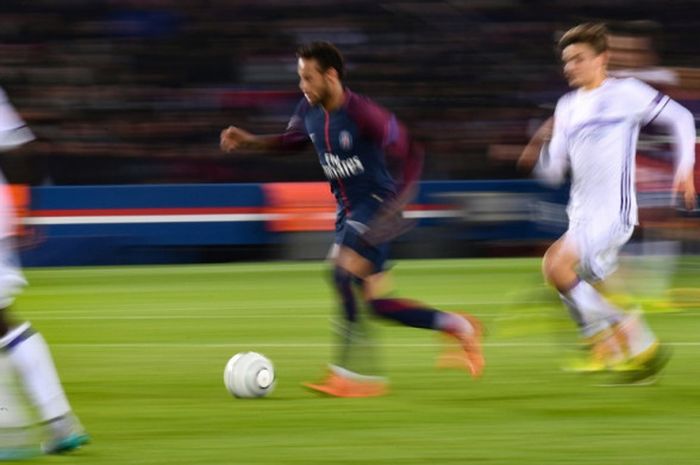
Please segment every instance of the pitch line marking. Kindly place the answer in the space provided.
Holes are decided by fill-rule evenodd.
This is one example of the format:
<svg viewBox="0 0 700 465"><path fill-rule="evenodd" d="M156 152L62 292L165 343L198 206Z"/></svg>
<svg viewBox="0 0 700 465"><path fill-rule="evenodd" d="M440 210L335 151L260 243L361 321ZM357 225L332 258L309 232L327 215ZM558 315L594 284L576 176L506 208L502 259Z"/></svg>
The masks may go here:
<svg viewBox="0 0 700 465"><path fill-rule="evenodd" d="M89 348L208 348L231 348L254 347L277 348L298 348L302 349L315 348L332 348L337 345L333 343L285 343L253 342L223 343L182 343L178 342L142 343L51 343L52 347ZM493 342L481 344L485 347L492 348L550 347L560 347L565 346L578 347L577 343L543 342ZM381 347L396 348L438 348L446 346L441 343L381 343ZM700 347L700 341L690 341L686 342L668 342L665 344L676 347Z"/></svg>
<svg viewBox="0 0 700 465"><path fill-rule="evenodd" d="M280 313L246 314L241 315L224 313L220 314L175 315L171 314L149 315L92 315L90 310L83 311L55 312L24 312L23 315L29 318L45 321L118 321L141 320L249 320L276 318L282 316ZM491 319L503 322L527 318L546 317L554 319L565 319L565 315L557 315L552 312L530 312L526 313L514 311L514 314L482 313L472 313L477 317L483 319ZM331 315L325 312L314 314L294 314L294 319L321 319L325 318L336 319ZM696 317L700 316L699 312L683 311L685 312L663 313L658 314L667 317ZM181 310L198 311L190 306ZM294 307L279 307L281 309L294 310ZM234 313L238 308L231 308ZM278 307L261 307L271 309Z"/></svg>

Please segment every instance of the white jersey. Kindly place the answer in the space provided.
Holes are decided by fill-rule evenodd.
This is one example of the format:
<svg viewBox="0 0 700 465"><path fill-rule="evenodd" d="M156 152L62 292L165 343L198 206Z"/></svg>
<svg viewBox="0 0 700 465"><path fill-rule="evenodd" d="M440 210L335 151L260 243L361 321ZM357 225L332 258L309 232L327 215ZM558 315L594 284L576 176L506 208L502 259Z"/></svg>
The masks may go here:
<svg viewBox="0 0 700 465"><path fill-rule="evenodd" d="M544 148L535 172L551 181L560 182L568 166L571 172L572 182L569 204L567 210L570 223L576 223L596 221L613 222L627 226L637 224L637 205L635 189L635 154L640 128L655 119L671 99L635 78L618 79L609 77L598 87L592 90L578 89L568 93L559 99L555 110L553 138Z"/></svg>
<svg viewBox="0 0 700 465"><path fill-rule="evenodd" d="M0 151L11 149L30 141L35 138L9 101L4 91L0 88ZM12 235L15 221L12 201L9 193L5 187L6 185L4 178L0 172L0 240Z"/></svg>
<svg viewBox="0 0 700 465"><path fill-rule="evenodd" d="M19 267L19 263L15 254L12 242L9 238L14 234L15 218L13 204L3 176L0 173L0 308L6 308L13 302L14 296L26 283ZM7 98L4 91L0 88L0 151L14 148L34 139L32 132L28 129Z"/></svg>

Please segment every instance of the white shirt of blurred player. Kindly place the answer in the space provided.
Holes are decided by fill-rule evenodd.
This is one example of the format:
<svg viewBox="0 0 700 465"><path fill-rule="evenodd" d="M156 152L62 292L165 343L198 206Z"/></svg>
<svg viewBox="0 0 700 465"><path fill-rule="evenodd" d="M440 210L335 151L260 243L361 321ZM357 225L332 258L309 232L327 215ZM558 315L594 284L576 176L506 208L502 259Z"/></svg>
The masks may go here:
<svg viewBox="0 0 700 465"><path fill-rule="evenodd" d="M0 88L0 151L10 150L23 144L33 140L34 136L9 101L4 91ZM0 240L8 237L12 235L15 224L15 219L12 201L4 177L0 173Z"/></svg>
<svg viewBox="0 0 700 465"><path fill-rule="evenodd" d="M558 184L569 166L572 180L569 204L567 210L570 224L593 222L614 223L629 227L637 223L637 205L635 189L635 157L637 141L641 127L653 120L670 99L651 87L634 78L618 79L609 77L598 87L591 90L577 89L566 94L559 99L555 112L554 132L550 143L546 144L535 172L546 181Z"/></svg>
<svg viewBox="0 0 700 465"><path fill-rule="evenodd" d="M608 72L609 75L616 78L628 78L632 77L653 85L665 85L676 86L680 85L680 79L677 73L672 69L660 67L648 67L644 68L632 68L613 70Z"/></svg>

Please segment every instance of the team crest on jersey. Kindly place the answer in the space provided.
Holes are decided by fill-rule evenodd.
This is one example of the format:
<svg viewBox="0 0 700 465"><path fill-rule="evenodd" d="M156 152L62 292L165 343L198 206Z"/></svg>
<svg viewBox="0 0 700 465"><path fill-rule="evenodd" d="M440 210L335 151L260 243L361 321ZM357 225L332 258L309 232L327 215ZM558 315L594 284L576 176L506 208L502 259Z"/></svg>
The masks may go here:
<svg viewBox="0 0 700 465"><path fill-rule="evenodd" d="M344 150L350 150L352 147L352 137L350 133L348 131L342 130L339 134L339 139L340 147Z"/></svg>

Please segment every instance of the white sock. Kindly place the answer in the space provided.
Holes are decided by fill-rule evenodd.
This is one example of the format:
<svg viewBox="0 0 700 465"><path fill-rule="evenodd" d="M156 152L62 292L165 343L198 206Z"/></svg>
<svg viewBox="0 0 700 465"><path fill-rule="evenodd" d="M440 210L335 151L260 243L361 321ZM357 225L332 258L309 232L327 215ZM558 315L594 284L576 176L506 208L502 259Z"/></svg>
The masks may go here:
<svg viewBox="0 0 700 465"><path fill-rule="evenodd" d="M624 313L618 308L609 303L595 288L585 281L579 281L576 285L565 294L559 294L563 301L571 311L572 315L579 325L582 333L584 337L589 337L610 327L611 325L621 321L624 317Z"/></svg>
<svg viewBox="0 0 700 465"><path fill-rule="evenodd" d="M657 343L657 337L649 327L642 316L639 312L628 314L621 323L621 328L627 339L628 351L628 355L633 358L645 352Z"/></svg>
<svg viewBox="0 0 700 465"><path fill-rule="evenodd" d="M469 321L460 315L449 312L441 312L436 314L435 321L435 329L452 334L462 333L473 334L474 329Z"/></svg>
<svg viewBox="0 0 700 465"><path fill-rule="evenodd" d="M329 364L330 370L336 375L347 379L351 379L357 381L386 381L386 378L382 376L366 375L360 374L337 365Z"/></svg>
<svg viewBox="0 0 700 465"><path fill-rule="evenodd" d="M21 392L14 374L13 368L8 358L5 354L0 354L0 373L4 374L0 380L0 449L6 445L5 440L8 439L9 433L12 429L17 429L28 428L33 422L24 397Z"/></svg>
<svg viewBox="0 0 700 465"><path fill-rule="evenodd" d="M63 390L48 347L42 336L38 333L33 333L29 324L25 323L9 331L0 341L0 346L7 349L8 359L17 372L29 398L37 409L42 420L46 421L69 413L71 409Z"/></svg>

